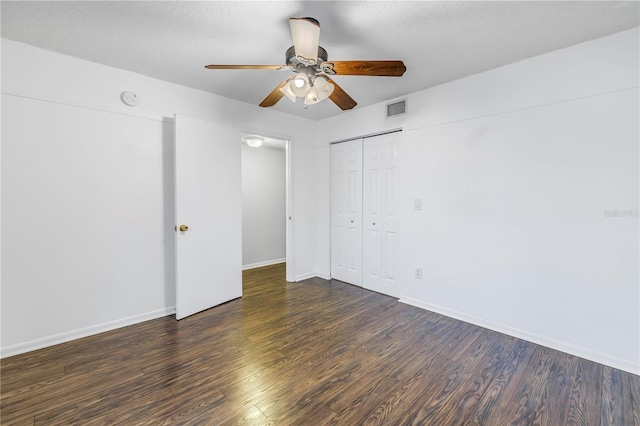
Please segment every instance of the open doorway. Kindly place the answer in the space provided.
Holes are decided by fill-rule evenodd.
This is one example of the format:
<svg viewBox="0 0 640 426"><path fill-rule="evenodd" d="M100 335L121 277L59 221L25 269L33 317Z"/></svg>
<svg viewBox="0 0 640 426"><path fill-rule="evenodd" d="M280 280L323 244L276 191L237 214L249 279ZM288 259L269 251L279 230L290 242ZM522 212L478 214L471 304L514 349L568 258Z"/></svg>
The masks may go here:
<svg viewBox="0 0 640 426"><path fill-rule="evenodd" d="M291 237L290 186L290 150L289 141L252 134L245 134L242 138L242 260L243 270L252 269L272 265L285 264L287 281L292 281Z"/></svg>

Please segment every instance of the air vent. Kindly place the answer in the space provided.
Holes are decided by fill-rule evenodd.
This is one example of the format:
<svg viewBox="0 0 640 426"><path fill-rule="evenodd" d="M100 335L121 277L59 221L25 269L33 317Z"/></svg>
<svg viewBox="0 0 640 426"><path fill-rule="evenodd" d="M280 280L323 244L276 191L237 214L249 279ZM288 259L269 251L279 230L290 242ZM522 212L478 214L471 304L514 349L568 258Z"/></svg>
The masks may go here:
<svg viewBox="0 0 640 426"><path fill-rule="evenodd" d="M386 105L386 118L391 117L399 115L402 115L407 113L406 102L406 100L402 100L397 102L391 103Z"/></svg>

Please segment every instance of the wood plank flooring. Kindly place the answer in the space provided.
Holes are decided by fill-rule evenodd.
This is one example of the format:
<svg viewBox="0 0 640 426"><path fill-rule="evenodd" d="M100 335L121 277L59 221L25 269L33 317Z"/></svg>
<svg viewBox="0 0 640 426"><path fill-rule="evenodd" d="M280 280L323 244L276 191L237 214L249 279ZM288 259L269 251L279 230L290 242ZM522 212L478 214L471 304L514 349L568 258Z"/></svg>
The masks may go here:
<svg viewBox="0 0 640 426"><path fill-rule="evenodd" d="M398 302L392 298L336 281L314 279L287 285L282 264L244 272L244 297L177 322L170 316L1 360L1 425L320 425L395 424L438 425L640 425L640 377Z"/></svg>

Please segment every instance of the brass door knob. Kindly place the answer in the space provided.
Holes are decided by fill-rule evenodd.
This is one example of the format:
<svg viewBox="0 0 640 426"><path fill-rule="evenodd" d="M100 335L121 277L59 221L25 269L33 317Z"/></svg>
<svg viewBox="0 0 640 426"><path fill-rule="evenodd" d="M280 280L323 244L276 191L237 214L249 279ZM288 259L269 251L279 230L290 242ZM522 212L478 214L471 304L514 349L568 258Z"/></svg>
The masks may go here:
<svg viewBox="0 0 640 426"><path fill-rule="evenodd" d="M187 225L182 224L182 225L179 226L179 230L183 232L189 231L187 230L189 229Z"/></svg>

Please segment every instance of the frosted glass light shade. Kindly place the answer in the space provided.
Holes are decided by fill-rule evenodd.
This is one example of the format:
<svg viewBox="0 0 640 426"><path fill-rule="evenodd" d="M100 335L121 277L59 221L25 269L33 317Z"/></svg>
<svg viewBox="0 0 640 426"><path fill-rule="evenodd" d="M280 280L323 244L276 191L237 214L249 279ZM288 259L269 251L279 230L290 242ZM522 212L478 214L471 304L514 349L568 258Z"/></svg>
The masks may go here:
<svg viewBox="0 0 640 426"><path fill-rule="evenodd" d="M312 87L308 94L305 97L304 104L307 105L311 105L320 102L320 100L317 94L317 91L315 87Z"/></svg>
<svg viewBox="0 0 640 426"><path fill-rule="evenodd" d="M251 135L243 137L243 139L248 146L251 147L255 148L259 147L263 144L264 140L264 138L259 136Z"/></svg>
<svg viewBox="0 0 640 426"><path fill-rule="evenodd" d="M329 83L324 77L316 77L310 91L305 97L305 105L311 105L319 102L329 97L333 93L334 89L334 85Z"/></svg>
<svg viewBox="0 0 640 426"><path fill-rule="evenodd" d="M306 74L300 72L288 85L292 93L296 96L302 97L306 96L309 92L311 85L309 78Z"/></svg>
<svg viewBox="0 0 640 426"><path fill-rule="evenodd" d="M285 85L279 90L293 102L297 101L296 100L296 96L292 91L290 85L291 85L291 81Z"/></svg>
<svg viewBox="0 0 640 426"><path fill-rule="evenodd" d="M333 93L335 86L327 81L327 79L323 77L317 77L314 82L314 87L316 88L318 96L321 100L328 98Z"/></svg>

